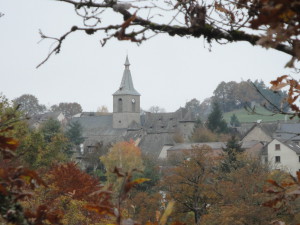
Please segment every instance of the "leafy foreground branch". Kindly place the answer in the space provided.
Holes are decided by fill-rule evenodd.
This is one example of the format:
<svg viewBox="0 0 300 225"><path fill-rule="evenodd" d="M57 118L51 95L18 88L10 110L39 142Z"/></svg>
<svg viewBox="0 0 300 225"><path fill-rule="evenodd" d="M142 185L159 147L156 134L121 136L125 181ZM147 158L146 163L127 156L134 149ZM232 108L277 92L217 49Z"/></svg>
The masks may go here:
<svg viewBox="0 0 300 225"><path fill-rule="evenodd" d="M83 26L74 26L67 32L59 38L49 37L40 32L42 39L48 39L53 40L55 44L52 50L45 59L36 67L39 67L47 61L51 55L59 53L63 42L69 35L75 32L82 31L89 35L100 32L102 36L101 41L103 47L107 41L113 38L120 40L127 40L139 44L159 34L168 34L172 36L203 38L209 43L213 41L223 44L233 42L245 41L253 45L259 45L267 48L271 48L288 54L292 56L291 61L286 66L293 67L295 61L300 59L300 43L299 39L300 29L299 23L300 19L300 3L296 0L289 1L283 0L267 0L233 1L229 0L213 1L201 1L195 0L183 1L179 0L161 1L158 2L154 0L138 1L94 0L96 1L84 0L56 0L73 6L75 11L76 15L82 18ZM115 18L120 18L116 24L111 23L111 15Z"/></svg>

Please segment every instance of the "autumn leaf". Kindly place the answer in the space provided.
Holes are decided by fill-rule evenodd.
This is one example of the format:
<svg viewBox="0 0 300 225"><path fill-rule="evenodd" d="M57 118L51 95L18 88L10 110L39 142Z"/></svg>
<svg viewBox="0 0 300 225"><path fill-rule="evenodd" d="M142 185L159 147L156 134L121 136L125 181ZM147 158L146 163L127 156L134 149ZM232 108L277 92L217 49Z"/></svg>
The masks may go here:
<svg viewBox="0 0 300 225"><path fill-rule="evenodd" d="M173 200L169 202L166 209L165 210L160 220L160 225L165 225L166 223L168 218L172 212L175 204L175 200L174 202Z"/></svg>
<svg viewBox="0 0 300 225"><path fill-rule="evenodd" d="M137 184L139 184L143 183L147 181L150 181L150 179L146 178L137 178L139 179L135 179L135 180L128 183L129 186L131 187Z"/></svg>
<svg viewBox="0 0 300 225"><path fill-rule="evenodd" d="M267 182L279 188L283 189L283 187L279 185L276 181L270 179L268 180L267 181Z"/></svg>
<svg viewBox="0 0 300 225"><path fill-rule="evenodd" d="M226 14L227 15L229 15L231 20L230 22L233 23L235 21L235 17L233 13L229 10L224 7L223 6L222 4L215 2L215 9Z"/></svg>
<svg viewBox="0 0 300 225"><path fill-rule="evenodd" d="M270 208L274 208L276 206L278 206L276 205L282 201L282 197L280 198L276 198L263 203L263 206L270 207Z"/></svg>
<svg viewBox="0 0 300 225"><path fill-rule="evenodd" d="M15 139L10 137L0 136L0 148L14 150L19 146L19 142Z"/></svg>
<svg viewBox="0 0 300 225"><path fill-rule="evenodd" d="M100 215L108 215L115 216L113 209L113 208L107 206L95 205L85 205L84 207L89 210L92 211L93 211L99 214Z"/></svg>

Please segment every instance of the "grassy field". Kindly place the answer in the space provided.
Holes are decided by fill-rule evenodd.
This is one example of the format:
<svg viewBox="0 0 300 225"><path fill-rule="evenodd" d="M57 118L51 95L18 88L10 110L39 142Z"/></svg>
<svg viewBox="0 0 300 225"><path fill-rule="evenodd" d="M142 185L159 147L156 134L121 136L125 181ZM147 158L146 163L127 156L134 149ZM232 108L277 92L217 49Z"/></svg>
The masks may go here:
<svg viewBox="0 0 300 225"><path fill-rule="evenodd" d="M268 111L262 107L258 106L256 106L256 110L257 114L252 114L248 112L243 108L239 110L231 111L233 112L224 113L224 119L229 123L232 115L235 114L240 122L255 122L258 120L262 120L262 122L275 121L281 120L285 120L285 116L279 114L271 116L272 113Z"/></svg>

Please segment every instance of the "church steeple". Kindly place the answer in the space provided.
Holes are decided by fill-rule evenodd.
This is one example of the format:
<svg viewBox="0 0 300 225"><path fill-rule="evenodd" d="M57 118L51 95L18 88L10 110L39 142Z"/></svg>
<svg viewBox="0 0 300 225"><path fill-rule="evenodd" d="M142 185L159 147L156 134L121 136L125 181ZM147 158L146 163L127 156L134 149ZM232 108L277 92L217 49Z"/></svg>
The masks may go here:
<svg viewBox="0 0 300 225"><path fill-rule="evenodd" d="M112 95L136 95L140 96L140 95L134 88L134 87L131 74L129 67L130 65L129 61L128 56L126 56L125 65L124 63L125 67L123 74L122 80L119 89Z"/></svg>
<svg viewBox="0 0 300 225"><path fill-rule="evenodd" d="M113 95L113 128L128 128L133 126L133 124L140 125L140 94L134 88L130 70L129 67L130 65L129 60L127 55L124 63L125 67L121 83L119 88Z"/></svg>

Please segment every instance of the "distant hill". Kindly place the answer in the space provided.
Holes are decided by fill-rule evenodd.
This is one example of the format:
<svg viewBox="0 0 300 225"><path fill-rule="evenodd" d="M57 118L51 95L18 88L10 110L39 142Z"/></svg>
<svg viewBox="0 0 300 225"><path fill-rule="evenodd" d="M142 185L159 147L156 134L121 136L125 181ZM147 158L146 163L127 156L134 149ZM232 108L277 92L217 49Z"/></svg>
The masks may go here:
<svg viewBox="0 0 300 225"><path fill-rule="evenodd" d="M238 117L238 119L241 123L248 122L255 122L258 120L262 120L262 122L268 122L272 121L285 120L285 116L280 114L270 116L272 113L268 111L264 108L260 106L256 106L256 112L259 114L252 114L248 112L243 108L238 110L235 110L230 112L224 113L224 118L228 124L230 121L231 116L234 114ZM288 116L287 119L289 120Z"/></svg>

